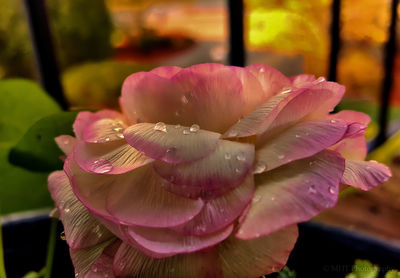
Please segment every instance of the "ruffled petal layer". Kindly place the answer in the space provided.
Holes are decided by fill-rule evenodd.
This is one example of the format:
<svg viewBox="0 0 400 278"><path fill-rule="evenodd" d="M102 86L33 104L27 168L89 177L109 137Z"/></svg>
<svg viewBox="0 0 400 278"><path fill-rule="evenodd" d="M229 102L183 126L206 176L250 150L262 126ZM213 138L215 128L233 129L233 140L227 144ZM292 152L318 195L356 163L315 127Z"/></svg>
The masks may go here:
<svg viewBox="0 0 400 278"><path fill-rule="evenodd" d="M345 164L346 166L342 179L342 183L364 190L369 190L387 181L392 175L390 169L386 165L379 163L375 161L360 161L346 160Z"/></svg>
<svg viewBox="0 0 400 278"><path fill-rule="evenodd" d="M322 151L312 157L296 161L260 175L256 175L256 189L250 209L243 222L237 234L238 238L245 239L256 238L263 235L267 235L283 228L309 219L316 215L324 209L332 207L336 204L340 181L344 171L345 165L344 160L340 155L335 152L329 151Z"/></svg>
<svg viewBox="0 0 400 278"><path fill-rule="evenodd" d="M263 276L278 271L284 267L288 259L290 253L294 246L298 236L297 226L291 226L269 235L250 240L241 240L232 236L218 246L219 257L222 268L224 278L251 278ZM263 221L268 222L265 218Z"/></svg>
<svg viewBox="0 0 400 278"><path fill-rule="evenodd" d="M48 181L49 185L49 189L52 197L55 202L56 207L64 226L66 239L69 246L73 249L78 249L87 248L108 240L114 237L112 233L90 214L86 208L80 203L73 193L70 184L69 179L63 171L56 171L51 174Z"/></svg>

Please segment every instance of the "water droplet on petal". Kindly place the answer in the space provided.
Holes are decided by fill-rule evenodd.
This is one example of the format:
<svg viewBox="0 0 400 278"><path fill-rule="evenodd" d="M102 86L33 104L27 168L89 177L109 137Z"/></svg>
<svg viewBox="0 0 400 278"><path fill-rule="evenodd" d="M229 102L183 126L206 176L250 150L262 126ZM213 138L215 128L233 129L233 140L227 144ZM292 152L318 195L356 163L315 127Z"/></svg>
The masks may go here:
<svg viewBox="0 0 400 278"><path fill-rule="evenodd" d="M254 174L258 174L264 172L266 169L266 165L261 163L260 163L258 164L257 164L253 172Z"/></svg>
<svg viewBox="0 0 400 278"><path fill-rule="evenodd" d="M193 124L190 128L190 132L195 133L200 129L200 126L196 124Z"/></svg>
<svg viewBox="0 0 400 278"><path fill-rule="evenodd" d="M226 153L224 157L225 157L226 161L227 160L231 159L231 154L230 153Z"/></svg>
<svg viewBox="0 0 400 278"><path fill-rule="evenodd" d="M233 130L229 132L228 135L230 137L236 137L238 134L238 132Z"/></svg>
<svg viewBox="0 0 400 278"><path fill-rule="evenodd" d="M292 89L290 88L285 88L279 93L283 94L287 94L292 92Z"/></svg>
<svg viewBox="0 0 400 278"><path fill-rule="evenodd" d="M310 185L308 189L309 193L315 194L316 193L317 193L315 185Z"/></svg>
<svg viewBox="0 0 400 278"><path fill-rule="evenodd" d="M167 132L167 129L165 123L161 122L159 122L155 124L154 129L155 130L165 132Z"/></svg>
<svg viewBox="0 0 400 278"><path fill-rule="evenodd" d="M311 161L310 163L309 161L309 166L313 166L315 163L315 161Z"/></svg>
<svg viewBox="0 0 400 278"><path fill-rule="evenodd" d="M265 72L265 69L264 68L260 68L259 72L261 72L261 73Z"/></svg>
<svg viewBox="0 0 400 278"><path fill-rule="evenodd" d="M240 154L239 154L236 156L237 160L241 161L245 161L246 159L246 158L242 153Z"/></svg>
<svg viewBox="0 0 400 278"><path fill-rule="evenodd" d="M60 233L60 239L62 240L66 240L66 236L64 231Z"/></svg>
<svg viewBox="0 0 400 278"><path fill-rule="evenodd" d="M68 208L64 209L64 211L65 213L69 213L70 212L70 208Z"/></svg>
<svg viewBox="0 0 400 278"><path fill-rule="evenodd" d="M329 193L331 194L335 194L336 192L335 188L331 186L329 188Z"/></svg>
<svg viewBox="0 0 400 278"><path fill-rule="evenodd" d="M336 120L330 120L331 123L336 123Z"/></svg>
<svg viewBox="0 0 400 278"><path fill-rule="evenodd" d="M281 154L283 155L278 155L279 160L280 159L284 159L285 157L285 155Z"/></svg>
<svg viewBox="0 0 400 278"><path fill-rule="evenodd" d="M185 95L184 94L181 98L182 103L187 104L189 101Z"/></svg>
<svg viewBox="0 0 400 278"><path fill-rule="evenodd" d="M124 137L125 136L121 133L120 133L116 135L118 136L116 137L123 139Z"/></svg>
<svg viewBox="0 0 400 278"><path fill-rule="evenodd" d="M271 201L275 201L275 197L271 197Z"/></svg>
<svg viewBox="0 0 400 278"><path fill-rule="evenodd" d="M115 130L113 131L119 132L123 130L123 128L121 127L117 127L112 129Z"/></svg>
<svg viewBox="0 0 400 278"><path fill-rule="evenodd" d="M111 163L110 162L106 160L101 159L94 161L91 165L91 169L93 172L101 174L110 172L111 171L113 167Z"/></svg>
<svg viewBox="0 0 400 278"><path fill-rule="evenodd" d="M323 77L320 77L316 80L315 81L316 83L320 83L325 81L327 80Z"/></svg>
<svg viewBox="0 0 400 278"><path fill-rule="evenodd" d="M296 138L300 138L302 136L298 134L295 135Z"/></svg>
<svg viewBox="0 0 400 278"><path fill-rule="evenodd" d="M110 140L109 136L108 138L107 136L105 139L106 142L109 142Z"/></svg>
<svg viewBox="0 0 400 278"><path fill-rule="evenodd" d="M241 172L239 168L236 168L235 171L236 173L240 173Z"/></svg>
<svg viewBox="0 0 400 278"><path fill-rule="evenodd" d="M186 135L190 134L190 131L188 129L184 129L183 132L184 135Z"/></svg>
<svg viewBox="0 0 400 278"><path fill-rule="evenodd" d="M253 200L253 202L259 202L261 200L262 196L260 195L254 195Z"/></svg>

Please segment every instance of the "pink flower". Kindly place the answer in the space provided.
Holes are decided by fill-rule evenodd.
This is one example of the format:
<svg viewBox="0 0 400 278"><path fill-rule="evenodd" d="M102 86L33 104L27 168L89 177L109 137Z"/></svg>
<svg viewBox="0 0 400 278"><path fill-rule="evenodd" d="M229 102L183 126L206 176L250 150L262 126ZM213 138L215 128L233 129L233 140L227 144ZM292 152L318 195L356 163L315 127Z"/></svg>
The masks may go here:
<svg viewBox="0 0 400 278"><path fill-rule="evenodd" d="M49 178L49 187L63 223L77 277L256 277L280 270L285 264L297 238L297 223L308 220L323 210L335 206L341 182L367 191L391 177L390 170L382 164L362 161L366 153L364 134L369 118L364 114L351 111L329 114L342 98L344 86L306 75L287 78L275 69L262 65L254 65L243 68L232 67L215 64L203 64L183 69L176 67L162 67L128 76L123 86L121 99L122 113L105 110L96 113L80 112L74 124L75 137L61 136L55 139L67 155L63 171L53 172Z"/></svg>

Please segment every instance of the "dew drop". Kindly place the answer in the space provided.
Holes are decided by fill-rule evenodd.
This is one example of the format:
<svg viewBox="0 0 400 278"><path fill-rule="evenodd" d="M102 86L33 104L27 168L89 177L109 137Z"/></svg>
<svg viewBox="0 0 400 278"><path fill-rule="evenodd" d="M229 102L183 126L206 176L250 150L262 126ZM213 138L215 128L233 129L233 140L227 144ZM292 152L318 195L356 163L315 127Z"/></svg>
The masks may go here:
<svg viewBox="0 0 400 278"><path fill-rule="evenodd" d="M199 125L195 124L193 124L190 128L190 132L195 133L198 131L199 131L200 127Z"/></svg>
<svg viewBox="0 0 400 278"><path fill-rule="evenodd" d="M336 123L336 120L330 120L331 123Z"/></svg>
<svg viewBox="0 0 400 278"><path fill-rule="evenodd" d="M236 137L238 134L238 132L233 130L229 132L228 135L230 137Z"/></svg>
<svg viewBox="0 0 400 278"><path fill-rule="evenodd" d="M298 134L295 135L296 138L300 138L302 136Z"/></svg>
<svg viewBox="0 0 400 278"><path fill-rule="evenodd" d="M178 118L181 114L180 111L176 111L175 114Z"/></svg>
<svg viewBox="0 0 400 278"><path fill-rule="evenodd" d="M275 197L271 197L271 201L275 201Z"/></svg>
<svg viewBox="0 0 400 278"><path fill-rule="evenodd" d="M184 129L182 133L185 135L191 134L190 133L190 131L188 129Z"/></svg>
<svg viewBox="0 0 400 278"><path fill-rule="evenodd" d="M184 94L181 98L182 103L187 104L189 101L185 95Z"/></svg>
<svg viewBox="0 0 400 278"><path fill-rule="evenodd" d="M259 72L261 72L261 73L265 72L265 69L264 68L260 68Z"/></svg>
<svg viewBox="0 0 400 278"><path fill-rule="evenodd" d="M236 168L235 171L236 173L240 173L241 172L239 168Z"/></svg>
<svg viewBox="0 0 400 278"><path fill-rule="evenodd" d="M60 234L60 239L62 240L66 240L66 236L64 231L63 230Z"/></svg>
<svg viewBox="0 0 400 278"><path fill-rule="evenodd" d="M288 88L283 89L280 93L283 94L287 94L292 92L292 89Z"/></svg>
<svg viewBox="0 0 400 278"><path fill-rule="evenodd" d="M316 185L310 185L308 189L308 192L314 194L317 192L315 186Z"/></svg>
<svg viewBox="0 0 400 278"><path fill-rule="evenodd" d="M70 212L70 208L68 208L64 209L64 211L65 213L69 213Z"/></svg>
<svg viewBox="0 0 400 278"><path fill-rule="evenodd" d="M224 156L226 160L232 159L231 158L231 154L230 153L226 153Z"/></svg>
<svg viewBox="0 0 400 278"><path fill-rule="evenodd" d="M98 271L97 267L93 267L93 272L97 272Z"/></svg>
<svg viewBox="0 0 400 278"><path fill-rule="evenodd" d="M155 130L165 132L167 132L167 129L165 123L161 122L159 122L155 124L154 129Z"/></svg>
<svg viewBox="0 0 400 278"><path fill-rule="evenodd" d="M330 186L332 187L329 187L329 193L331 194L335 194L336 192L334 188L335 187Z"/></svg>
<svg viewBox="0 0 400 278"><path fill-rule="evenodd" d="M121 133L120 133L116 135L118 136L116 137L123 139L124 137L125 136Z"/></svg>
<svg viewBox="0 0 400 278"><path fill-rule="evenodd" d="M265 171L266 169L266 165L261 163L260 163L258 164L257 164L253 172L255 174L259 174Z"/></svg>
<svg viewBox="0 0 400 278"><path fill-rule="evenodd" d="M281 154L283 155L278 155L279 160L280 159L284 159L285 157L285 155Z"/></svg>
<svg viewBox="0 0 400 278"><path fill-rule="evenodd" d="M106 142L109 142L110 140L109 136L108 138L107 136L105 139Z"/></svg>
<svg viewBox="0 0 400 278"><path fill-rule="evenodd" d="M255 195L253 198L253 202L259 202L260 201L262 196L260 195Z"/></svg>
<svg viewBox="0 0 400 278"><path fill-rule="evenodd" d="M115 130L113 131L119 132L123 130L123 128L121 127L116 127L112 129Z"/></svg>
<svg viewBox="0 0 400 278"><path fill-rule="evenodd" d="M316 83L320 83L325 81L327 80L323 77L320 77L316 80L315 81Z"/></svg>
<svg viewBox="0 0 400 278"><path fill-rule="evenodd" d="M246 159L246 157L242 154L238 154L236 157L237 160L241 161L245 161Z"/></svg>
<svg viewBox="0 0 400 278"><path fill-rule="evenodd" d="M111 171L113 167L111 163L110 162L106 160L101 159L94 161L91 165L91 169L93 172L101 174L110 172Z"/></svg>

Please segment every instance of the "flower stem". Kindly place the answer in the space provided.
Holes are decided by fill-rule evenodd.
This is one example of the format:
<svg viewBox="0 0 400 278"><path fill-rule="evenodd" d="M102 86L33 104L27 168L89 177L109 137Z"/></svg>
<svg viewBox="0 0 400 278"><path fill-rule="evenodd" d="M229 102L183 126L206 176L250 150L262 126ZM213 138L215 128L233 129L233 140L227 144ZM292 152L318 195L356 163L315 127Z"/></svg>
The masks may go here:
<svg viewBox="0 0 400 278"><path fill-rule="evenodd" d="M51 224L49 237L46 262L44 278L50 278L51 276L52 269L54 256L56 239L56 231L57 227L58 219L52 218L51 220Z"/></svg>
<svg viewBox="0 0 400 278"><path fill-rule="evenodd" d="M0 278L6 278L6 275L4 261L3 247L2 236L2 231L1 216L0 219Z"/></svg>

